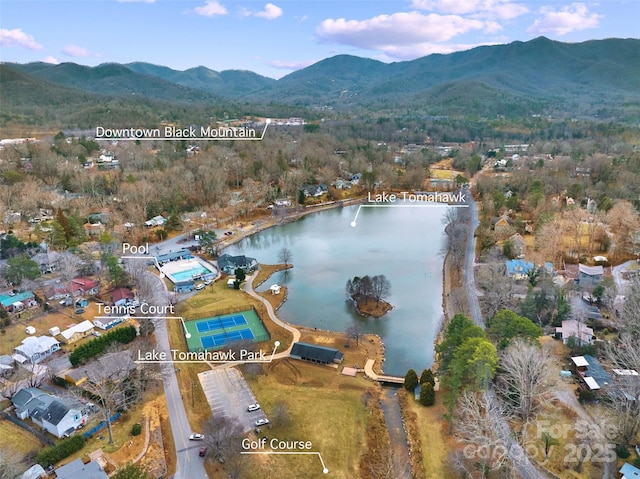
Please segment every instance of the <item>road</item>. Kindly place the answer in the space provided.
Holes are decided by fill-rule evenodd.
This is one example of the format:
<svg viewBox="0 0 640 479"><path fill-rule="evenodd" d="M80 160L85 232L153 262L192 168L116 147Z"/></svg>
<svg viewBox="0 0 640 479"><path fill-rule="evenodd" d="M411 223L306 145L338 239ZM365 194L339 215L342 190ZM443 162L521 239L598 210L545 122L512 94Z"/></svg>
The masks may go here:
<svg viewBox="0 0 640 479"><path fill-rule="evenodd" d="M475 239L474 234L478 224L478 213L477 206L469 194L467 201L471 215L471 222L469 230L465 258L465 266L464 270L465 286L471 318L475 324L484 329L485 327L476 290L474 275L475 253ZM523 479L539 479L549 477L537 469L530 460L526 453L513 436L509 426L504 418L493 409L490 412L495 429L501 441L508 452L509 459ZM491 387L488 393L492 401L498 401L495 392Z"/></svg>
<svg viewBox="0 0 640 479"><path fill-rule="evenodd" d="M200 443L196 442L190 442L188 438L192 432L187 417L173 364L166 363L161 365L164 390L176 452L176 471L173 479L203 479L208 477L204 467L203 459L198 456ZM155 319L154 324L158 351L166 353L166 357L170 357L170 347L166 322L174 319ZM153 304L163 306L168 304L164 284L158 276L148 273L158 283L154 290Z"/></svg>

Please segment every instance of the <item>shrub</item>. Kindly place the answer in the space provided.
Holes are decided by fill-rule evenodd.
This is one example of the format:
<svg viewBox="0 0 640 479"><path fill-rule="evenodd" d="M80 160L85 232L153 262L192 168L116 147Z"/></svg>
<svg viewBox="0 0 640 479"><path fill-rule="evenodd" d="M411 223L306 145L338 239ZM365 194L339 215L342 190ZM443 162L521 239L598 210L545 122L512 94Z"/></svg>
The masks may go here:
<svg viewBox="0 0 640 479"><path fill-rule="evenodd" d="M131 434L132 436L136 436L140 435L142 431L142 427L140 423L136 423L132 426L131 430Z"/></svg>
<svg viewBox="0 0 640 479"><path fill-rule="evenodd" d="M48 464L54 464L71 455L83 448L85 443L85 438L81 435L75 435L68 438L63 439L53 446L45 448L38 453L36 460L36 462L46 467Z"/></svg>
<svg viewBox="0 0 640 479"><path fill-rule="evenodd" d="M618 457L622 459L627 459L631 454L629 450L626 446L622 444L617 444L619 445L616 445L615 451Z"/></svg>
<svg viewBox="0 0 640 479"><path fill-rule="evenodd" d="M100 355L105 352L112 343L117 342L123 344L127 344L134 340L137 333L135 327L131 326L116 328L103 336L89 341L75 348L68 358L73 367L81 364L94 357Z"/></svg>
<svg viewBox="0 0 640 479"><path fill-rule="evenodd" d="M433 373L431 369L424 369L420 377L420 384L430 383L434 388L435 386L435 379Z"/></svg>

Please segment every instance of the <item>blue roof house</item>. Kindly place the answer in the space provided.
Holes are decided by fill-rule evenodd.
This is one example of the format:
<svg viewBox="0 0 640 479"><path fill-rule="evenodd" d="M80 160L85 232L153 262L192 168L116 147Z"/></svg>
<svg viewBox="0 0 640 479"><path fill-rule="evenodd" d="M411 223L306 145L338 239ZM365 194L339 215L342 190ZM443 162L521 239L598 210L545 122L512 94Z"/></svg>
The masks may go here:
<svg viewBox="0 0 640 479"><path fill-rule="evenodd" d="M517 280L522 279L526 279L530 271L534 268L534 264L520 259L515 259L511 260L507 260L506 263L507 276L508 276Z"/></svg>

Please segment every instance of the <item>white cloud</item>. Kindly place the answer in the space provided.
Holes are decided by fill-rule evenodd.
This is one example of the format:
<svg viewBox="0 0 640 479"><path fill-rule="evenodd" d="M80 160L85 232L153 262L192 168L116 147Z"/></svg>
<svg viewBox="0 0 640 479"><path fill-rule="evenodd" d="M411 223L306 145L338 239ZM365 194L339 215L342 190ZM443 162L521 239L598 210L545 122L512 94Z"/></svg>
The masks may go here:
<svg viewBox="0 0 640 479"><path fill-rule="evenodd" d="M17 46L33 50L40 50L44 47L35 41L34 37L25 33L20 29L15 29L11 30L5 29L0 29L0 46L6 47Z"/></svg>
<svg viewBox="0 0 640 479"><path fill-rule="evenodd" d="M261 17L269 20L273 20L283 15L283 10L279 7L271 3L266 3L264 10L255 12L247 9L243 8L240 13L243 16L250 16Z"/></svg>
<svg viewBox="0 0 640 479"><path fill-rule="evenodd" d="M290 70L292 71L301 69L313 64L317 62L317 60L305 60L297 61L275 60L270 60L268 63L269 65L279 69Z"/></svg>
<svg viewBox="0 0 640 479"><path fill-rule="evenodd" d="M48 56L42 60L42 62L52 64L57 64L61 63L54 57L52 56Z"/></svg>
<svg viewBox="0 0 640 479"><path fill-rule="evenodd" d="M514 3L509 0L413 0L412 7L417 9L437 12L445 14L452 14L463 15L468 14L480 18L486 18L511 19L524 14L530 11L525 5Z"/></svg>
<svg viewBox="0 0 640 479"><path fill-rule="evenodd" d="M198 7L194 9L198 15L211 17L217 15L226 15L228 12L226 8L217 1L207 0L204 6Z"/></svg>
<svg viewBox="0 0 640 479"><path fill-rule="evenodd" d="M474 44L458 44L430 43L429 42L406 46L390 46L384 50L384 55L377 58L383 61L411 60L433 54L449 54L455 52L469 50L481 46L495 45L499 42L490 42Z"/></svg>
<svg viewBox="0 0 640 479"><path fill-rule="evenodd" d="M339 19L328 19L323 21L316 30L319 39L324 42L343 44L370 50L379 50L392 57L401 59L414 58L432 53L448 53L456 47L448 45L439 45L440 42L445 42L458 35L474 30L480 30L488 26L485 22L475 19L470 19L455 15L424 14L417 12L403 12L390 15L381 15L363 21Z"/></svg>
<svg viewBox="0 0 640 479"><path fill-rule="evenodd" d="M63 48L62 52L66 55L73 57L87 57L92 55L88 49L75 45L68 45Z"/></svg>
<svg viewBox="0 0 640 479"><path fill-rule="evenodd" d="M117 2L122 3L155 3L156 0L117 0Z"/></svg>
<svg viewBox="0 0 640 479"><path fill-rule="evenodd" d="M603 16L598 14L589 12L587 6L583 3L571 3L573 4L563 7L558 12L549 7L542 7L540 12L543 16L537 19L532 26L527 29L527 33L540 34L550 33L558 35L564 35L573 31L598 27L599 21Z"/></svg>

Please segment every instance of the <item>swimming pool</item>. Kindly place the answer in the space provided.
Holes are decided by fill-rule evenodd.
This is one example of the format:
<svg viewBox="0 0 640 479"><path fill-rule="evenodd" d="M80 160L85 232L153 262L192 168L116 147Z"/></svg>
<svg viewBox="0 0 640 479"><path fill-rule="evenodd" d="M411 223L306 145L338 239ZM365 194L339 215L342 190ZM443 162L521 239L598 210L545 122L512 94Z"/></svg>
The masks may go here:
<svg viewBox="0 0 640 479"><path fill-rule="evenodd" d="M175 272L171 273L171 275L176 281L180 282L201 276L207 274L212 273L212 271L200 264L195 267L191 269L183 271Z"/></svg>

